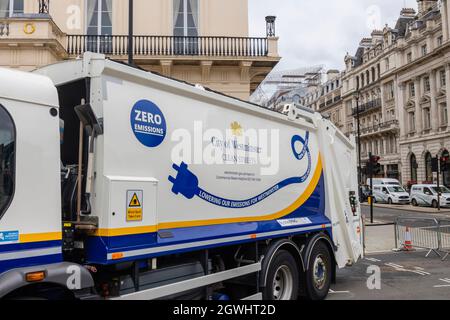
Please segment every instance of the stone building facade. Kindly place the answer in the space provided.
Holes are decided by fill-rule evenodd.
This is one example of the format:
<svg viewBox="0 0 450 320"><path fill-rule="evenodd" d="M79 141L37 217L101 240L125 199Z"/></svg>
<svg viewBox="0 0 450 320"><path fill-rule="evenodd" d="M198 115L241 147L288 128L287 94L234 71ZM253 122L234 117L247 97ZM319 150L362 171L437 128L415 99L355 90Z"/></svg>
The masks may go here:
<svg viewBox="0 0 450 320"><path fill-rule="evenodd" d="M342 104L342 73L337 70L328 70L326 77L326 82L323 84L310 89L308 93L301 98L300 104L308 107L328 118L335 124L337 128L344 132L347 120L347 116Z"/></svg>
<svg viewBox="0 0 450 320"><path fill-rule="evenodd" d="M340 102L329 110L344 116L344 120L330 116L332 121L347 135L357 134L357 103L359 107L361 134L361 148L363 167L368 160L368 152L381 157L382 172L379 176L397 178L406 186L414 183L437 182L437 175L432 173L431 159L435 157L448 158L450 149L450 60L450 13L449 0L431 1L418 0L418 11L408 8L402 10L395 26L373 31L370 38L363 38L355 55L346 54L345 59L345 71L341 74ZM304 104L328 115L327 109L323 110L323 101L330 98L318 98L325 91L322 86L315 95L316 99L322 99L320 103L310 97L305 97ZM439 176L440 182L450 186L450 171Z"/></svg>
<svg viewBox="0 0 450 320"><path fill-rule="evenodd" d="M192 83L197 83L239 98L248 99L250 95L280 60L277 47L278 40L272 27L264 29L264 21L261 22L263 37L250 37L248 23L248 0L134 0L134 43L133 50L135 63L142 68ZM127 61L128 45L128 1L124 0L0 0L0 66L29 70L61 60L75 58L86 51L100 52L116 60Z"/></svg>

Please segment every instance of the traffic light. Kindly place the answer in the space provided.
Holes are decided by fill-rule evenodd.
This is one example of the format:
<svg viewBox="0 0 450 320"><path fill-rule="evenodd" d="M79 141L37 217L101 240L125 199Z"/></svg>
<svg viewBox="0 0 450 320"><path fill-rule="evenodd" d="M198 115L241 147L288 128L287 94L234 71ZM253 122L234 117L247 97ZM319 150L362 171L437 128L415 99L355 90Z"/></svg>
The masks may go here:
<svg viewBox="0 0 450 320"><path fill-rule="evenodd" d="M439 161L438 157L434 157L436 158L432 158L431 167L432 165L432 171L433 173L437 173L439 170Z"/></svg>
<svg viewBox="0 0 450 320"><path fill-rule="evenodd" d="M450 167L449 162L450 159L449 156L444 156L440 158L441 162L441 172L446 172L450 171Z"/></svg>
<svg viewBox="0 0 450 320"><path fill-rule="evenodd" d="M381 158L379 156L373 155L370 159L370 164L372 169L372 173L376 175L380 174L381 172L381 164L379 162Z"/></svg>

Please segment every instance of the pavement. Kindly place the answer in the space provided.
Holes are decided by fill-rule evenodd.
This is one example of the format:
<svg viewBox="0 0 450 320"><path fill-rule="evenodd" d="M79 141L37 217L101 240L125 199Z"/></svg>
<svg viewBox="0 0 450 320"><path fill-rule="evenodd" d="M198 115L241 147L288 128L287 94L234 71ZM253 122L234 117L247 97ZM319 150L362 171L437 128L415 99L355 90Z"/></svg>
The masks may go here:
<svg viewBox="0 0 450 320"><path fill-rule="evenodd" d="M365 242L366 246L365 250L366 254L375 253L391 252L392 250L396 248L395 239L395 225L376 225L372 226L365 226Z"/></svg>

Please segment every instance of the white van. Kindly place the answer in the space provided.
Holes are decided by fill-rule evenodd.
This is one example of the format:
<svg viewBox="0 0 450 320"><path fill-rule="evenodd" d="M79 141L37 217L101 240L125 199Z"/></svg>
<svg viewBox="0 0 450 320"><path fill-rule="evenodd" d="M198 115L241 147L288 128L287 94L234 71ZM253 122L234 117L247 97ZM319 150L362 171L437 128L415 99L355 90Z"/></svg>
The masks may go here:
<svg viewBox="0 0 450 320"><path fill-rule="evenodd" d="M417 206L421 205L426 206L430 206L434 208L438 208L438 191L441 193L440 202L441 207L450 207L450 191L446 186L442 186L438 189L437 185L427 185L413 185L411 188L411 202L413 206Z"/></svg>
<svg viewBox="0 0 450 320"><path fill-rule="evenodd" d="M391 204L410 204L410 197L408 193L401 186L393 185L375 185L373 188L373 194L376 202L386 203Z"/></svg>
<svg viewBox="0 0 450 320"><path fill-rule="evenodd" d="M373 178L373 185L394 185L401 186L401 184L398 179L384 178ZM367 179L367 185L370 186L370 179Z"/></svg>

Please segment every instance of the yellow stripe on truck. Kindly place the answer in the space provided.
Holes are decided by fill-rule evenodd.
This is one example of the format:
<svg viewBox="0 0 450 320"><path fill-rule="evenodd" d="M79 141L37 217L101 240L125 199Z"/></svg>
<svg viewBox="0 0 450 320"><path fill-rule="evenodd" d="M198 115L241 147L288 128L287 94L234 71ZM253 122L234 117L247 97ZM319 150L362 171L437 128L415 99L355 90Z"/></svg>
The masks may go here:
<svg viewBox="0 0 450 320"><path fill-rule="evenodd" d="M57 241L62 240L62 232L54 232L50 233L45 233L25 234L20 234L19 237L19 242L22 243L40 242L49 241Z"/></svg>

